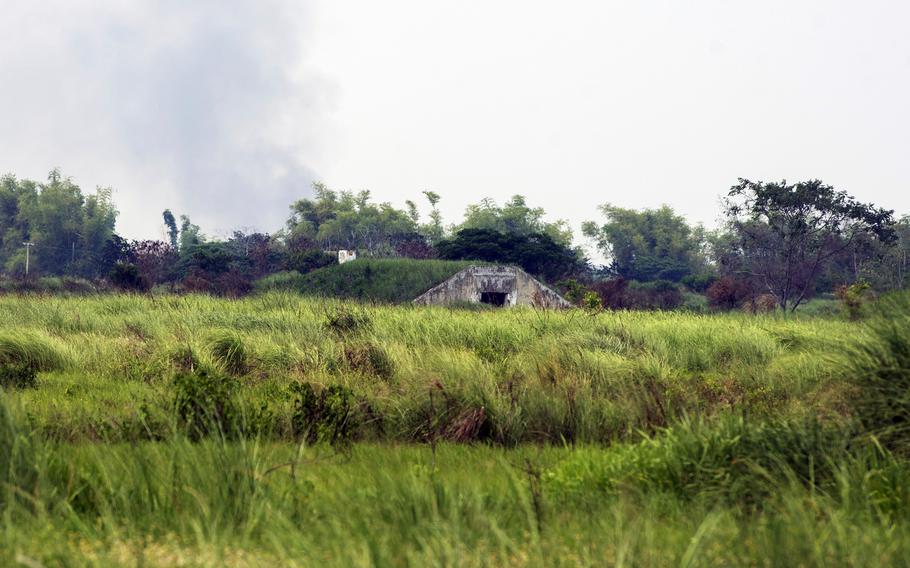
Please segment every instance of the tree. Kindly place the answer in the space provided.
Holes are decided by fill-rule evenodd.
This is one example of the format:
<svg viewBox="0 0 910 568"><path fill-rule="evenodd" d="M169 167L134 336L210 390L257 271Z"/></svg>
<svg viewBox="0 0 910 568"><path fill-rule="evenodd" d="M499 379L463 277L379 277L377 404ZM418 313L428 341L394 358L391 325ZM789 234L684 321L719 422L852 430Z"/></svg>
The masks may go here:
<svg viewBox="0 0 910 568"><path fill-rule="evenodd" d="M740 178L739 183L731 188L724 202L724 209L729 227L738 237L743 259L743 271L757 278L778 303L782 311L794 310L814 292L817 279L835 257L848 249L860 239L869 239L886 244L894 240L892 211L857 202L853 197L817 180L789 184L785 181L765 183Z"/></svg>
<svg viewBox="0 0 910 568"><path fill-rule="evenodd" d="M356 194L345 191L337 192L327 189L323 184L314 184L315 198L299 200L292 205L292 214L287 223L289 243L311 243L313 247L324 249L356 249L372 256L394 255L394 240L396 236L416 232L417 226L409 213L395 208L389 203L372 203L369 191L362 191Z"/></svg>
<svg viewBox="0 0 910 568"><path fill-rule="evenodd" d="M422 231L432 245L438 242L444 237L444 231L441 213L438 208L438 204L442 198L437 193L428 190L421 192L430 204L431 208L430 217L430 223L422 227Z"/></svg>
<svg viewBox="0 0 910 568"><path fill-rule="evenodd" d="M437 243L437 250L440 258L451 260L476 260L508 264L517 264L529 273L551 282L576 275L583 266L575 251L553 240L548 234L542 233L523 235L504 233L489 229L464 229L451 238Z"/></svg>
<svg viewBox="0 0 910 568"><path fill-rule="evenodd" d="M203 243L205 239L199 226L191 222L190 218L186 215L180 215L181 225L179 243L179 251L181 255L185 254L197 245Z"/></svg>
<svg viewBox="0 0 910 568"><path fill-rule="evenodd" d="M598 247L610 260L610 266L613 272L625 279L645 281L667 280L678 282L687 276L701 273L707 270L704 252L706 236L702 227L692 227L670 207L665 205L658 209L645 209L640 211L616 207L610 204L598 207L607 220L602 226L590 221L583 223L583 233L594 241Z"/></svg>
<svg viewBox="0 0 910 568"><path fill-rule="evenodd" d="M570 248L572 241L572 232L565 220L558 220L554 222L548 222L544 220L545 212L543 208L529 208L525 197L521 195L515 195L500 207L494 200L487 198L476 204L468 205L463 222L456 227L456 232L467 229L483 229L521 236L526 236L543 233L547 235L555 242Z"/></svg>
<svg viewBox="0 0 910 568"><path fill-rule="evenodd" d="M34 243L29 267L35 272L54 274L75 274L85 276L98 276L105 273L96 267L108 241L113 235L118 212L114 206L111 188L98 188L94 194L85 196L78 185L55 169L49 173L47 181L41 184L28 180L19 180L10 175L0 179L0 267L11 273L21 273L24 268L25 253L21 243L26 241Z"/></svg>
<svg viewBox="0 0 910 568"><path fill-rule="evenodd" d="M163 220L167 230L170 246L176 250L178 247L178 236L179 234L174 214L172 213L170 209L165 209L163 212Z"/></svg>

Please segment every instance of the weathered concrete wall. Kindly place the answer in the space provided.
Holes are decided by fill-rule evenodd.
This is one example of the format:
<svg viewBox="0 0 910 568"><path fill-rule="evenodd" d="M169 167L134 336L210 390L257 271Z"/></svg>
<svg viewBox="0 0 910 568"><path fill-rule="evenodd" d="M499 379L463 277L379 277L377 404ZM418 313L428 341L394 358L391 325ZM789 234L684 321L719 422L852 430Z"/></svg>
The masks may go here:
<svg viewBox="0 0 910 568"><path fill-rule="evenodd" d="M523 305L547 308L559 308L570 307L569 303L555 292L519 268L499 266L473 266L459 272L444 282L415 299L415 303L425 305L442 305L463 302L480 302L482 293L493 293L506 294L505 306Z"/></svg>

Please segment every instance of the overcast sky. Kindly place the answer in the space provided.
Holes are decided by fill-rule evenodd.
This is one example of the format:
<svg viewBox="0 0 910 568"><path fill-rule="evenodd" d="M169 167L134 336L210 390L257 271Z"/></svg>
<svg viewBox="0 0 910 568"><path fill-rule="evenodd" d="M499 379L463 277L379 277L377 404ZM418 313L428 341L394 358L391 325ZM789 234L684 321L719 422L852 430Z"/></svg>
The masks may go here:
<svg viewBox="0 0 910 568"><path fill-rule="evenodd" d="M910 212L910 5L906 0L668 1L618 0L547 2L490 0L226 1L5 0L0 18L0 171L40 180L56 165L83 187L113 186L121 213L119 230L130 237L160 237L161 209L189 214L209 235L240 227L272 231L282 226L292 200L309 195L314 179L336 189L371 190L376 198L399 205L428 188L440 194L447 222L459 221L465 205L488 196L501 201L518 192L574 226L598 216L594 206L604 202L638 208L669 204L693 221L714 225L719 196L740 177L796 180L814 177L901 213Z"/></svg>

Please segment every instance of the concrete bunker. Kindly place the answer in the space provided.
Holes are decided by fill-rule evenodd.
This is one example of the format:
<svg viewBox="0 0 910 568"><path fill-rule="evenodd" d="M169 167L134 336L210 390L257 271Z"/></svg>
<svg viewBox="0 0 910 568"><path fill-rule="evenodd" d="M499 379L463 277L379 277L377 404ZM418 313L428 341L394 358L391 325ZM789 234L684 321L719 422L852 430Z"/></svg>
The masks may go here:
<svg viewBox="0 0 910 568"><path fill-rule="evenodd" d="M537 280L520 268L508 266L471 266L457 273L447 280L429 290L414 300L414 303L422 305L448 305L462 303L482 303L497 307L508 307L520 305L548 308L563 308L570 307L569 303L553 290Z"/></svg>

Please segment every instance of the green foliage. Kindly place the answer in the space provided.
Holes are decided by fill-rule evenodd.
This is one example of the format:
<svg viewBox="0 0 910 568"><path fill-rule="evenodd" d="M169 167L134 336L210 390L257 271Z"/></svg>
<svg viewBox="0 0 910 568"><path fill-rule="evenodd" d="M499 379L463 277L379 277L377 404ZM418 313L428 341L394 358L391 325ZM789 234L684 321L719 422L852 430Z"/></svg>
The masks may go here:
<svg viewBox="0 0 910 568"><path fill-rule="evenodd" d="M709 424L690 421L680 422L637 444L602 450L593 449L581 452L546 475L548 490L562 498L585 499L598 492L613 494L629 488L644 492L669 493L681 499L706 498L726 503L759 506L784 483L815 484L830 480L836 475L831 457L846 453L848 436L836 428L827 427L815 421L796 423L789 421L761 421L740 416L726 416Z"/></svg>
<svg viewBox="0 0 910 568"><path fill-rule="evenodd" d="M25 363L18 363L0 362L0 387L18 389L29 388L37 386L37 370L29 364Z"/></svg>
<svg viewBox="0 0 910 568"><path fill-rule="evenodd" d="M339 265L333 265L299 276L283 274L267 278L257 283L257 290L296 290L305 295L387 303L401 303L410 302L424 292L445 280L473 263L435 260L391 259L364 259Z"/></svg>
<svg viewBox="0 0 910 568"><path fill-rule="evenodd" d="M454 228L456 233L467 230L480 230L503 234L519 238L544 234L548 239L564 248L571 248L572 232L565 220L550 222L544 220L545 212L543 208L532 208L527 205L526 198L521 195L515 195L500 207L491 199L487 198L476 204L469 205L466 209L463 222Z"/></svg>
<svg viewBox="0 0 910 568"><path fill-rule="evenodd" d="M848 379L857 387L850 400L857 416L866 430L873 434L887 447L902 454L910 454L910 294L900 293L884 300L878 316L868 322L866 328L868 337L850 349L848 360L849 364Z"/></svg>
<svg viewBox="0 0 910 568"><path fill-rule="evenodd" d="M513 233L504 233L489 229L462 229L454 237L439 242L436 246L440 258L450 260L475 260L505 264L517 264L528 272L547 281L553 282L581 271L582 264L575 251L555 241L545 233L535 233L524 235Z"/></svg>
<svg viewBox="0 0 910 568"><path fill-rule="evenodd" d="M342 306L338 306L327 314L324 324L324 328L340 338L346 338L364 332L369 331L373 325L373 321L365 311L359 309Z"/></svg>
<svg viewBox="0 0 910 568"><path fill-rule="evenodd" d="M50 343L45 337L35 333L0 330L0 365L8 365L14 367L24 366L38 372L46 372L64 369L66 361Z"/></svg>
<svg viewBox="0 0 910 568"><path fill-rule="evenodd" d="M240 412L236 401L237 381L231 378L206 369L197 369L191 372L178 372L172 381L173 395L173 405L179 424L191 439L199 439L212 435L232 437L240 431Z"/></svg>
<svg viewBox="0 0 910 568"><path fill-rule="evenodd" d="M4 393L0 390L0 511L10 511L14 503L19 503L31 510L36 509L35 504L29 502L29 495L33 495L39 478L36 466L37 457L30 433L24 429L21 419L14 414Z"/></svg>
<svg viewBox="0 0 910 568"><path fill-rule="evenodd" d="M861 318L864 304L867 299L867 295L870 289L870 285L866 282L860 281L850 285L846 285L839 287L835 290L835 295L842 303L847 312L848 316L851 320L855 321Z"/></svg>
<svg viewBox="0 0 910 568"><path fill-rule="evenodd" d="M590 221L583 224L583 233L596 242L598 246L610 260L612 271L625 279L646 281L659 280L671 280L677 282L690 275L703 273L705 262L703 254L705 236L702 227L690 227L684 218L680 216L667 206L639 211L621 208L605 203L600 209L607 221L599 226L594 222Z"/></svg>
<svg viewBox="0 0 910 568"><path fill-rule="evenodd" d="M856 243L864 240L877 241L886 246L895 240L893 212L868 204L859 203L851 196L817 180L789 184L785 182L754 182L742 178L729 191L724 210L730 226L739 239L738 249L742 251L741 262L749 273L756 275L762 280L763 287L771 291L783 311L795 311L800 304L813 295L819 275L827 269L835 258Z"/></svg>
<svg viewBox="0 0 910 568"><path fill-rule="evenodd" d="M214 337L211 343L211 351L213 359L229 373L233 375L244 375L248 370L248 363L249 355L241 337L231 332L222 332Z"/></svg>
<svg viewBox="0 0 910 568"><path fill-rule="evenodd" d="M336 264L338 259L335 256L315 249L289 253L286 262L286 268L304 274L322 268Z"/></svg>
<svg viewBox="0 0 910 568"><path fill-rule="evenodd" d="M106 244L113 237L117 211L114 205L111 188L98 188L93 195L84 195L80 187L56 170L52 170L45 183L40 184L29 180L18 180L9 174L0 180L0 270L19 275L25 272L25 252L22 242L34 242L29 259L30 274L74 275L92 277L105 275L110 268L96 261L103 257Z"/></svg>
<svg viewBox="0 0 910 568"><path fill-rule="evenodd" d="M162 213L163 221L167 229L168 237L171 248L178 249L179 243L178 239L179 237L179 233L175 217L169 209L165 209Z"/></svg>
<svg viewBox="0 0 910 568"><path fill-rule="evenodd" d="M394 376L395 370L395 363L384 348L373 343L357 343L346 345L344 349L344 357L349 367L354 371L388 380Z"/></svg>
<svg viewBox="0 0 910 568"><path fill-rule="evenodd" d="M324 249L352 249L362 251L370 255L388 255L394 252L392 240L396 235L412 233L418 228L407 212L394 208L388 203L373 204L368 190L355 194L346 191L336 192L317 182L314 186L315 198L298 200L291 206L292 214L287 223L290 240L314 243Z"/></svg>
<svg viewBox="0 0 910 568"><path fill-rule="evenodd" d="M345 447L350 445L356 425L355 400L354 394L348 387L341 385L330 385L317 392L311 383L296 383L291 386L292 392L295 395L292 422L295 434L311 444L322 442L338 447Z"/></svg>
<svg viewBox="0 0 910 568"><path fill-rule="evenodd" d="M144 288L144 283L138 268L135 264L123 263L117 263L111 272L108 277L113 285L122 290L140 290Z"/></svg>

